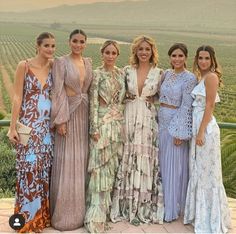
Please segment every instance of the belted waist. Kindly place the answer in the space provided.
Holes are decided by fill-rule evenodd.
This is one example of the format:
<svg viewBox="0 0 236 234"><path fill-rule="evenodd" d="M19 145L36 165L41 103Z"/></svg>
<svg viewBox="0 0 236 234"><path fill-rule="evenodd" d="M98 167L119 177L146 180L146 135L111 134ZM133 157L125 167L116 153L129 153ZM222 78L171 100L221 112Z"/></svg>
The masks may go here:
<svg viewBox="0 0 236 234"><path fill-rule="evenodd" d="M83 94L79 94L74 96L68 96L69 110L69 112L70 114L75 111L75 110L82 102L86 104L87 106L88 104L88 94L84 93Z"/></svg>
<svg viewBox="0 0 236 234"><path fill-rule="evenodd" d="M88 94L87 93L84 93L80 94L72 96L68 96L68 98L69 102L73 101L78 102L84 101L88 102Z"/></svg>
<svg viewBox="0 0 236 234"><path fill-rule="evenodd" d="M130 94L126 94L126 96L125 100L127 101L142 100L151 104L155 103L154 102L154 96L142 97L143 96L138 97L137 95Z"/></svg>
<svg viewBox="0 0 236 234"><path fill-rule="evenodd" d="M160 103L160 106L172 109L177 109L177 107L173 105L171 105L164 103Z"/></svg>

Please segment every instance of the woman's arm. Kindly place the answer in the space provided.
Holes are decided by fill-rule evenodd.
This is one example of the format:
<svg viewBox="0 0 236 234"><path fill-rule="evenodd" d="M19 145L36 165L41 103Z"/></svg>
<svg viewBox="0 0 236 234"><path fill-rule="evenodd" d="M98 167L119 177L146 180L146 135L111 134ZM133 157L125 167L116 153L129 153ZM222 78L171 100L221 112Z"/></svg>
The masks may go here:
<svg viewBox="0 0 236 234"><path fill-rule="evenodd" d="M90 134L93 139L93 140L97 142L99 140L100 136L98 128L98 114L99 102L98 100L99 96L98 92L99 86L99 74L96 72L94 72L93 75L93 79L90 90Z"/></svg>
<svg viewBox="0 0 236 234"><path fill-rule="evenodd" d="M205 79L206 97L206 104L204 114L201 123L196 139L196 144L200 146L202 146L204 143L205 130L206 130L208 124L211 120L215 105L215 101L217 93L217 89L219 84L219 80L216 74L214 73L210 73Z"/></svg>
<svg viewBox="0 0 236 234"><path fill-rule="evenodd" d="M176 113L169 123L168 130L170 134L174 139L174 144L179 145L182 143L182 140L187 140L191 139L192 135L192 109L193 97L192 99L191 93L193 89L196 85L197 84L197 80L194 75L190 75L190 76L185 77L183 81L184 82L182 90L183 94L182 95L182 99L180 107L178 108Z"/></svg>
<svg viewBox="0 0 236 234"><path fill-rule="evenodd" d="M23 94L24 77L25 75L26 63L25 61L21 61L18 65L16 70L14 84L14 93L12 105L11 120L11 122L9 130L7 136L8 136L10 141L14 143L18 143L19 141L19 137L16 130L16 124L19 114L22 102Z"/></svg>
<svg viewBox="0 0 236 234"><path fill-rule="evenodd" d="M51 126L52 128L56 127L58 134L63 135L61 136L66 136L67 132L67 120L68 122L70 117L69 112L69 108L68 99L64 85L64 82L66 74L66 67L63 58L56 58L54 61L52 71L53 79L52 100L51 122Z"/></svg>

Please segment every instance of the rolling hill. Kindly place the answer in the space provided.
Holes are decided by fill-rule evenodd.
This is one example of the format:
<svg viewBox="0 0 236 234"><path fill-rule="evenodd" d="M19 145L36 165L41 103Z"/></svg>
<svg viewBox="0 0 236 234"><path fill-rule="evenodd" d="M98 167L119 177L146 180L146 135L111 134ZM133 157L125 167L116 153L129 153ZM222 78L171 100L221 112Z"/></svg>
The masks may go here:
<svg viewBox="0 0 236 234"><path fill-rule="evenodd" d="M21 13L7 12L1 12L0 17L0 21L17 22L48 23L52 23L56 22L61 23L66 23L108 25L122 25L166 28L179 28L194 31L223 31L229 33L236 34L236 29L235 24L236 20L236 16L235 12L236 8L236 0L206 0L203 2L192 0L147 0L145 1L139 1L135 2L131 1L105 3L81 4L71 6L69 5L62 5L57 7L40 10Z"/></svg>

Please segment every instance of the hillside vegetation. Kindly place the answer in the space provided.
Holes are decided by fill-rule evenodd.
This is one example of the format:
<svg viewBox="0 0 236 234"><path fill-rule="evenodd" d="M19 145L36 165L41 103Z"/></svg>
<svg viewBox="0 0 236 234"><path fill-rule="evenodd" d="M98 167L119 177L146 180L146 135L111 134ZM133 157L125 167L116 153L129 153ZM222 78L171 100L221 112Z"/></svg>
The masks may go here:
<svg viewBox="0 0 236 234"><path fill-rule="evenodd" d="M45 23L50 23L54 22L65 23L85 24L89 25L93 24L100 25L123 25L149 27L156 27L164 29L172 29L194 31L203 31L220 32L224 35L226 32L230 34L236 34L235 22L236 22L236 13L235 15L236 4L236 0L207 0L203 2L192 0L148 0L144 1L131 1L104 3L100 2L91 4L80 4L72 6L67 5L35 11L21 13L7 12L1 12L0 17L0 21L30 22Z"/></svg>

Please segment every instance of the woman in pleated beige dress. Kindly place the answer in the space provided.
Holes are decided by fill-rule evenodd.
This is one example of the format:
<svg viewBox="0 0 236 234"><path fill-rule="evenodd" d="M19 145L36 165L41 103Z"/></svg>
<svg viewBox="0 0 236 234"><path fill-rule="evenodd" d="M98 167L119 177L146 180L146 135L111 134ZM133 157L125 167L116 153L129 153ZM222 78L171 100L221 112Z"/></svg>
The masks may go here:
<svg viewBox="0 0 236 234"><path fill-rule="evenodd" d="M71 53L55 60L53 68L53 74L54 84L52 98L52 118L51 116L52 125L55 129L55 138L54 155L51 178L50 197L51 224L54 228L62 231L69 230L73 230L83 226L85 211L85 179L87 171L88 151L88 111L89 109L88 92L92 79L92 68L90 59L81 57L86 44L87 35L81 30L76 29L70 34L69 43L71 49Z"/></svg>

